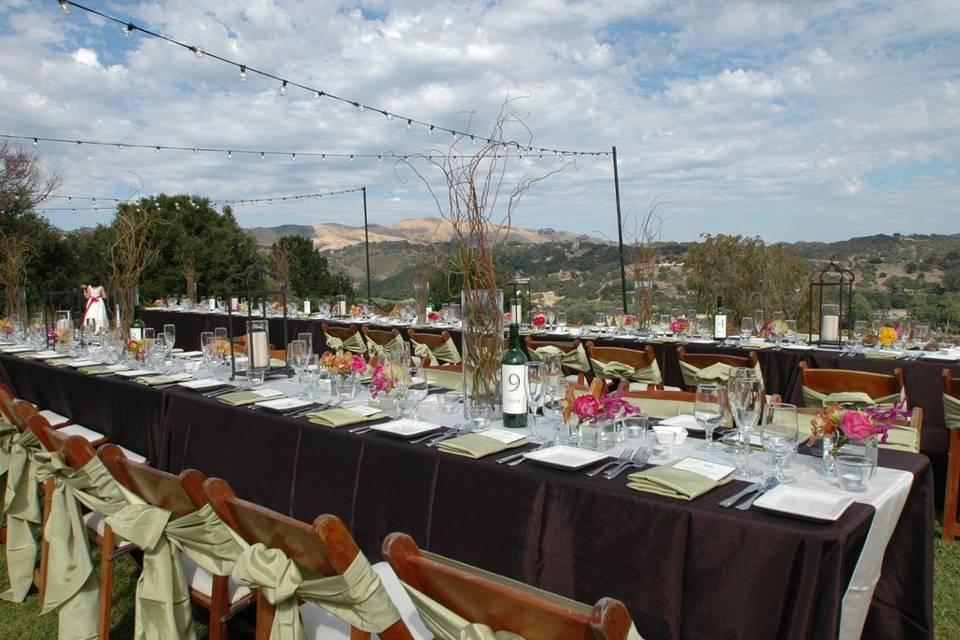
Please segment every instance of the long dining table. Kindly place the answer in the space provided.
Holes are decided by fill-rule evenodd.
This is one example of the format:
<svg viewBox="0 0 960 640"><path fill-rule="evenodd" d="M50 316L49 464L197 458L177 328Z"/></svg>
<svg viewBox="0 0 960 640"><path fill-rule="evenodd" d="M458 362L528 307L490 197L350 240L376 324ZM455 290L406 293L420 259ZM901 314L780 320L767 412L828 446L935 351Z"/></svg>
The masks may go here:
<svg viewBox="0 0 960 640"><path fill-rule="evenodd" d="M228 480L240 496L307 522L323 512L341 517L369 558L380 558L379 547L387 533L403 530L427 549L587 603L609 595L625 602L644 638L820 638L837 637L847 589L877 515L874 506L856 501L836 522L816 523L750 510L721 509L717 503L745 486L737 480L688 502L632 491L625 483L527 464L514 467L456 456L375 433L360 435L312 424L306 420L226 405L181 387L152 388L115 376L94 377L65 367L4 354L0 356L0 375L15 393L107 435L111 441L146 455L155 466L177 474L188 467ZM932 601L934 494L930 463L924 455L881 450L880 465L910 474L909 492L889 540L863 627L863 638L933 638Z"/></svg>
<svg viewBox="0 0 960 640"><path fill-rule="evenodd" d="M918 360L882 359L842 355L838 350L773 348L751 349L708 342L693 341L682 344L690 353L724 353L729 355L748 356L752 349L758 355L768 393L778 394L787 402L802 406L803 400L799 363L805 361L813 368L837 368L891 374L897 368L903 369L909 406L923 410L923 426L921 436L921 450L930 460L933 467L937 506L943 504L949 434L944 422L941 379L942 369L949 369L954 377L960 376L960 363L922 359ZM233 335L244 334L247 315L240 313L228 318L225 313L196 312L167 309L142 310L142 317L148 326L161 330L164 324L172 323L177 326L177 345L189 349L199 348L199 333L227 325L232 320ZM683 388L683 383L677 352L678 343L668 342L649 343L633 337L601 335L589 337L600 346L616 346L640 350L649 344L655 351L665 384ZM340 318L322 319L299 316L288 320L286 332L290 341L299 333L311 333L314 351L321 352L327 347L321 323L326 322L332 327L359 326L358 322ZM283 319L275 316L269 318L270 336L279 347L283 333ZM560 334L541 333L535 336L539 339L571 342L579 337L568 332ZM436 332L448 330L456 343L460 343L460 332L455 328L416 326L418 332ZM370 323L366 326L381 329L398 328L406 339L406 325Z"/></svg>

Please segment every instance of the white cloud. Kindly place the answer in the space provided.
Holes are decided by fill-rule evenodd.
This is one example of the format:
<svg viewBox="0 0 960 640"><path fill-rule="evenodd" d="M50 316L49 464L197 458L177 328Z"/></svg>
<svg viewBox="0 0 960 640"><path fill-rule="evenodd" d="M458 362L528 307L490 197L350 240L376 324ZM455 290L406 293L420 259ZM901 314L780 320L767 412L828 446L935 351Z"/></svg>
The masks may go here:
<svg viewBox="0 0 960 640"><path fill-rule="evenodd" d="M408 0L345 5L334 2L158 0L110 5L130 20L287 78L444 126L487 132L505 96L524 97L513 104L543 146L595 150L618 147L624 209L642 211L656 195L670 201L664 236L684 239L719 231L758 234L770 239L827 238L865 233L874 214L898 220L899 231L960 231L956 166L960 157L960 14L950 2L702 2L507 0L497 3ZM119 27L74 11L64 16L54 4L17 2L0 7L0 97L5 107L0 126L5 133L254 149L338 152L427 152L448 146L450 138L356 109L292 89L279 98L278 83L253 77L243 84L235 70L138 34L123 38ZM372 221L385 222L435 211L423 184L390 163L247 158L41 144L44 163L65 173L65 194L126 195L143 183L143 192L186 191L222 198L332 190L367 184ZM608 162L584 158L530 193L517 212L517 223L614 234L612 170ZM347 198L237 209L242 223L356 222L358 202ZM878 173L900 177L895 191L870 177ZM78 215L53 217L64 226L90 222Z"/></svg>

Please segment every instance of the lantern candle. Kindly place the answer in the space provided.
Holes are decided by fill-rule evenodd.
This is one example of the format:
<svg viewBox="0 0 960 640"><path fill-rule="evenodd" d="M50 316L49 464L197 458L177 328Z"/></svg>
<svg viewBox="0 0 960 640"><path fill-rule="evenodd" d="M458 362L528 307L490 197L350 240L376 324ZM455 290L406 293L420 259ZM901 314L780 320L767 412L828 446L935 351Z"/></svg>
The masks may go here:
<svg viewBox="0 0 960 640"><path fill-rule="evenodd" d="M259 320L247 322L247 332L249 367L251 369L264 369L269 368L270 363L268 326L266 321Z"/></svg>
<svg viewBox="0 0 960 640"><path fill-rule="evenodd" d="M303 303L303 312L306 316L311 314L311 301L309 300L304 300Z"/></svg>
<svg viewBox="0 0 960 640"><path fill-rule="evenodd" d="M347 316L347 299L345 294L339 294L338 297L338 316Z"/></svg>
<svg viewBox="0 0 960 640"><path fill-rule="evenodd" d="M840 336L839 326L840 328L839 306L832 304L824 304L821 308L821 317L820 338L821 342L839 342Z"/></svg>
<svg viewBox="0 0 960 640"><path fill-rule="evenodd" d="M520 298L510 298L510 306L511 322L519 324L523 323L522 322L522 306Z"/></svg>
<svg viewBox="0 0 960 640"><path fill-rule="evenodd" d="M56 330L61 331L71 329L71 312L68 310L58 310L56 313L56 322L55 324Z"/></svg>

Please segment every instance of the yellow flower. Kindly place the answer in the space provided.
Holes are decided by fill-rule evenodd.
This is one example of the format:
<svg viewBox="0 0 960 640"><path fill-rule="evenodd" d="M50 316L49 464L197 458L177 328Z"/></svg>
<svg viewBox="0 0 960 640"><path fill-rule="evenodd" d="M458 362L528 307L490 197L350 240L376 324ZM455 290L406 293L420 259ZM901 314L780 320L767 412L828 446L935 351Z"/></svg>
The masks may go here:
<svg viewBox="0 0 960 640"><path fill-rule="evenodd" d="M883 346L890 346L898 339L897 331L891 327L885 326L878 331L878 342Z"/></svg>

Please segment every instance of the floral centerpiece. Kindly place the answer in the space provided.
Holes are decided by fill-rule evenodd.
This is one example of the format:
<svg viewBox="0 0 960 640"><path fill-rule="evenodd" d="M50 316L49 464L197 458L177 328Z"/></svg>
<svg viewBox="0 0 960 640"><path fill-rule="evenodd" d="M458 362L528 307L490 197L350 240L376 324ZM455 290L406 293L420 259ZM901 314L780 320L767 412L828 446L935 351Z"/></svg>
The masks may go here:
<svg viewBox="0 0 960 640"><path fill-rule="evenodd" d="M9 319L3 318L5 319L0 319L0 332L5 336L9 336L13 334L14 330L13 323Z"/></svg>
<svg viewBox="0 0 960 640"><path fill-rule="evenodd" d="M546 326L547 322L547 317L545 313L541 312L536 312L531 320L532 326L538 329L542 329Z"/></svg>
<svg viewBox="0 0 960 640"><path fill-rule="evenodd" d="M767 339L775 339L779 336L784 336L788 330L788 326L786 320L775 320L768 323L761 332L761 336Z"/></svg>
<svg viewBox="0 0 960 640"><path fill-rule="evenodd" d="M436 311L431 311L427 313L427 318L428 322L436 322L441 320L441 313Z"/></svg>
<svg viewBox="0 0 960 640"><path fill-rule="evenodd" d="M882 347L890 347L902 337L902 329L899 325L895 327L885 326L878 331L877 338L878 344Z"/></svg>
<svg viewBox="0 0 960 640"><path fill-rule="evenodd" d="M230 354L230 344L228 340L222 339L215 339L212 344L211 350L213 355L223 357L228 357Z"/></svg>
<svg viewBox="0 0 960 640"><path fill-rule="evenodd" d="M59 341L59 335L58 331L51 327L47 327L46 331L48 342L53 345L56 345Z"/></svg>
<svg viewBox="0 0 960 640"><path fill-rule="evenodd" d="M147 343L146 340L139 340L129 339L126 345L126 351L137 361L143 362L145 360Z"/></svg>
<svg viewBox="0 0 960 640"><path fill-rule="evenodd" d="M320 359L321 363L331 374L348 375L352 373L363 373L366 369L367 365L361 356L348 352L337 354L328 351L323 354Z"/></svg>
<svg viewBox="0 0 960 640"><path fill-rule="evenodd" d="M687 319L682 317L678 317L673 319L669 326L670 330L673 334L678 335L684 333L688 330L689 326Z"/></svg>
<svg viewBox="0 0 960 640"><path fill-rule="evenodd" d="M877 439L881 443L887 442L888 432L896 421L909 420L913 412L906 408L906 398L901 403L888 407L868 407L861 409L846 409L835 403L822 409L811 422L811 434L807 442L808 447L820 439L825 440L823 455L825 461L830 460L831 464L827 464L827 471L832 473L832 461L846 445L855 444L863 445L865 455L872 456L875 461Z"/></svg>
<svg viewBox="0 0 960 640"><path fill-rule="evenodd" d="M387 394L395 388L395 378L387 372L388 366L383 363L378 363L373 369L371 382L369 386L369 390L371 398L376 398L382 393Z"/></svg>
<svg viewBox="0 0 960 640"><path fill-rule="evenodd" d="M640 413L640 409L626 401L622 392L617 392L598 398L591 394L585 394L578 397L571 403L568 398L560 402L565 422L569 422L574 415L577 419L576 426L571 435L571 441L579 440L582 445L600 450L608 448L615 444L615 435L614 422L620 418Z"/></svg>

